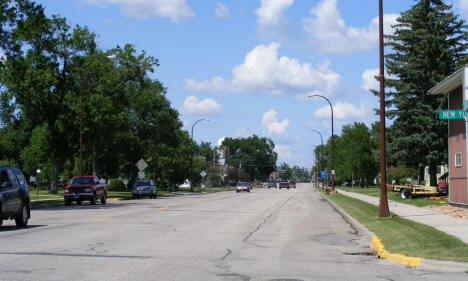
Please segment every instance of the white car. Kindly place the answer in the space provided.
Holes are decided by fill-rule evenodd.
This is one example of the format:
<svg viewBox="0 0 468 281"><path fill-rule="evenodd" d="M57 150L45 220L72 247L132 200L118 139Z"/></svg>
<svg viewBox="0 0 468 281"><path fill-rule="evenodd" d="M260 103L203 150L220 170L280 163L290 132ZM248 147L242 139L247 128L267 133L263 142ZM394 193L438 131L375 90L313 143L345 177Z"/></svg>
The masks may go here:
<svg viewBox="0 0 468 281"><path fill-rule="evenodd" d="M251 184L247 182L238 182L236 186L236 192L245 191L250 192L251 186Z"/></svg>

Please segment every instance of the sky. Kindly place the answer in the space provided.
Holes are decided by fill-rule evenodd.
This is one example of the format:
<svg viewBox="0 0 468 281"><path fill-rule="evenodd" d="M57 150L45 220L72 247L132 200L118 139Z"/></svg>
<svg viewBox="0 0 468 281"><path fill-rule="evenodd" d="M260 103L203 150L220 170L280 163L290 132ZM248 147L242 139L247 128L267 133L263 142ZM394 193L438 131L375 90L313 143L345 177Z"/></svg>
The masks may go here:
<svg viewBox="0 0 468 281"><path fill-rule="evenodd" d="M361 121L368 126L379 119L372 110L379 107L379 99L370 93L368 89L378 89L379 85L374 76L378 74L378 0L114 0L41 0L36 2L45 6L47 14L65 17L70 25L86 26L98 35L98 44L104 50L129 43L159 60L160 65L152 76L167 86L167 96L173 107L178 110L185 129L190 132L194 122L202 118L210 120L197 123L194 129L194 140L209 142L216 146L224 137L247 137L253 134L273 139L279 162L306 167L313 166L313 146L321 144L320 135L312 130L318 130L326 141L331 137L331 120L330 107L325 99L307 97L316 94L326 96L332 103L334 110L334 134L340 136L342 125ZM384 34L392 34L392 26L401 12L409 9L415 2L411 0L384 0ZM466 20L468 16L468 0L451 0L445 2L453 5L453 12Z"/></svg>

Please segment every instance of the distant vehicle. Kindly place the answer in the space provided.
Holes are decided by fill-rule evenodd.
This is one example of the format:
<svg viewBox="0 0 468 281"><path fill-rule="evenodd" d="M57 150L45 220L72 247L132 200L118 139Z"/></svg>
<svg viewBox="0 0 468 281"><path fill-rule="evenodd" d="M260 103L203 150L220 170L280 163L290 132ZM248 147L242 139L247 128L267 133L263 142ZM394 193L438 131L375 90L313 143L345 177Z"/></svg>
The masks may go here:
<svg viewBox="0 0 468 281"><path fill-rule="evenodd" d="M285 188L289 189L290 188L289 185L289 181L287 180L281 180L279 183L279 189Z"/></svg>
<svg viewBox="0 0 468 281"><path fill-rule="evenodd" d="M238 182L236 186L236 192L245 191L250 192L251 186L251 184L247 182Z"/></svg>
<svg viewBox="0 0 468 281"><path fill-rule="evenodd" d="M155 185L153 181L151 180L142 180L135 183L132 189L132 199L147 196L150 198L156 198L157 196L157 190Z"/></svg>
<svg viewBox="0 0 468 281"><path fill-rule="evenodd" d="M71 205L72 201L76 201L78 205L81 205L82 201L89 200L92 205L96 204L97 200L100 199L102 204L106 204L108 188L107 184L100 182L98 176L88 175L86 176L81 176L73 177L69 183L69 184L65 186L64 197L64 201L65 205Z"/></svg>
<svg viewBox="0 0 468 281"><path fill-rule="evenodd" d="M296 188L296 183L293 181L289 181L288 186L290 188Z"/></svg>
<svg viewBox="0 0 468 281"><path fill-rule="evenodd" d="M2 224L3 220L14 219L17 227L25 227L27 224L30 217L30 210L31 204L30 202L28 186L23 174L18 168L11 166L0 166L0 225Z"/></svg>
<svg viewBox="0 0 468 281"><path fill-rule="evenodd" d="M270 187L276 188L276 181L272 180L271 179L268 183L268 188L272 188Z"/></svg>

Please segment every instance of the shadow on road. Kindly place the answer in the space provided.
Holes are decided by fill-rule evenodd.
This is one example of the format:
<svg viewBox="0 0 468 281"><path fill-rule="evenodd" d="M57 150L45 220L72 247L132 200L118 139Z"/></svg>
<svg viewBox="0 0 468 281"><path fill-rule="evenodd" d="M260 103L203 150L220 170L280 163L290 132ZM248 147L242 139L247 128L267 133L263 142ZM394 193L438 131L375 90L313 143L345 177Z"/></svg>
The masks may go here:
<svg viewBox="0 0 468 281"><path fill-rule="evenodd" d="M20 230L31 229L43 227L48 226L46 225L28 225L27 227L19 228L14 225L3 225L1 226L0 227L0 232L18 231Z"/></svg>

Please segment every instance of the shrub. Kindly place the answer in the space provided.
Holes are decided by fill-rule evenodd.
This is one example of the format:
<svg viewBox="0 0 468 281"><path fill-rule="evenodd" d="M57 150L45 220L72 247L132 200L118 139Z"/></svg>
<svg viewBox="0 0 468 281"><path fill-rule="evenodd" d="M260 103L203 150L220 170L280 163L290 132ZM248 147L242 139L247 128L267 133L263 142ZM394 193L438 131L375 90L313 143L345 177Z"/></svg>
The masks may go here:
<svg viewBox="0 0 468 281"><path fill-rule="evenodd" d="M109 182L108 188L111 189L125 189L126 187L123 181L123 180L116 178L118 179L110 179Z"/></svg>

